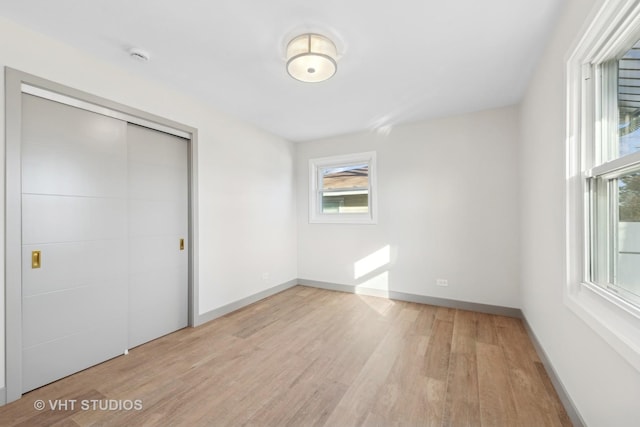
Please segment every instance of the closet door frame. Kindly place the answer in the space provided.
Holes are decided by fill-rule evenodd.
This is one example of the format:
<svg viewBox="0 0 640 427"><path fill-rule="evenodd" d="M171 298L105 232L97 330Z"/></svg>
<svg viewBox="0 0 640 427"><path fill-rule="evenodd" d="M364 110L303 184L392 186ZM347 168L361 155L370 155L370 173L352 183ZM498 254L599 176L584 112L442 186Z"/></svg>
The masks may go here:
<svg viewBox="0 0 640 427"><path fill-rule="evenodd" d="M22 394L22 264L21 163L22 93L29 93L63 103L182 137L188 140L188 198L189 202L188 217L188 325L193 327L196 323L198 300L198 261L197 172L197 129L130 107L59 84L7 67L5 67L5 249L5 350L5 388L0 390L0 405L19 399Z"/></svg>

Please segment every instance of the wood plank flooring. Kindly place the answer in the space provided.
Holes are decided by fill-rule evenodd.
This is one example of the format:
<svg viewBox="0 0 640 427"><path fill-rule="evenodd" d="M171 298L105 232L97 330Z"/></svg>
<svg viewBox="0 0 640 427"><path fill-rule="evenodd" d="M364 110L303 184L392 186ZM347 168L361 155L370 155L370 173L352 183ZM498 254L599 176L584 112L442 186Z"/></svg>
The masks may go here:
<svg viewBox="0 0 640 427"><path fill-rule="evenodd" d="M131 350L127 356L121 356L31 392L19 400L0 408L0 426L414 426L567 426L571 424L520 320L511 318L297 286L197 328L187 328ZM112 410L108 405L131 405L137 400L142 408ZM68 407L51 409L56 402L66 403ZM44 410L34 408L38 400L44 401Z"/></svg>

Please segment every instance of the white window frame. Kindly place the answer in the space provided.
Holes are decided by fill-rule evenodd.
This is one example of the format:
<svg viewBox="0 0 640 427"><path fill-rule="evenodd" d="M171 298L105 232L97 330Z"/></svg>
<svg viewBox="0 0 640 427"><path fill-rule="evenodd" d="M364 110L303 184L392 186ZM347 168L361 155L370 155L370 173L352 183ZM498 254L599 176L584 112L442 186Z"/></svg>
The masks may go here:
<svg viewBox="0 0 640 427"><path fill-rule="evenodd" d="M566 152L567 156L566 219L567 243L566 284L563 295L565 304L594 330L633 366L640 372L640 308L621 297L613 291L591 281L592 258L590 241L592 208L589 189L590 177L621 169L630 162L630 158L614 160L601 165L600 154L597 149L597 139L601 133L606 131L606 124L596 119L600 114L599 108L609 108L600 95L600 85L597 65L619 56L631 47L640 37L640 0L609 0L604 3L567 59L567 129Z"/></svg>
<svg viewBox="0 0 640 427"><path fill-rule="evenodd" d="M309 161L309 223L356 224L377 224L377 210L376 151L366 152L335 156L311 159ZM321 180L319 175L321 170L330 167L343 167L358 164L368 164L368 202L369 204L367 213L322 213L321 189L319 187Z"/></svg>

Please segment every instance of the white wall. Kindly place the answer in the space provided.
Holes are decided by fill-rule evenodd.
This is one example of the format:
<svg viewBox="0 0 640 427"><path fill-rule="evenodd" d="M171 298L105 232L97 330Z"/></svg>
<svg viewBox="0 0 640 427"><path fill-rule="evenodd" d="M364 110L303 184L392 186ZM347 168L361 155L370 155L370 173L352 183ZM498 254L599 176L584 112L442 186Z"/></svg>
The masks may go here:
<svg viewBox="0 0 640 427"><path fill-rule="evenodd" d="M199 312L203 313L297 277L294 169L294 148L292 144L226 115L193 99L119 69L4 19L0 17L0 66L7 66L195 127L199 132L198 194L200 234L199 239ZM4 323L0 327L0 387L4 385ZM0 322L4 322L4 301L0 301ZM0 158L1 176L4 180L4 161ZM4 120L0 120L0 134L4 136ZM0 99L4 100L4 83L0 87ZM0 105L0 117L4 117L4 101ZM262 273L269 273L269 280L263 280ZM2 205L0 216L5 213ZM3 243L0 250L3 259ZM3 181L0 188L4 191Z"/></svg>
<svg viewBox="0 0 640 427"><path fill-rule="evenodd" d="M511 307L518 307L518 252L517 161L518 113L513 107L397 126L387 133L368 132L299 144L297 148L299 278L303 279L375 288L421 295ZM377 151L379 216L377 225L308 224L308 159L312 158L372 150ZM377 251L384 256L387 245L390 253L389 262L361 278L356 278L355 263ZM435 286L437 278L448 279L449 287Z"/></svg>
<svg viewBox="0 0 640 427"><path fill-rule="evenodd" d="M600 1L588 0L569 0L552 39L529 87L521 108L520 162L521 170L520 200L521 208L521 252L522 258L521 287L521 307L574 403L588 425L597 426L637 426L640 419L640 373L632 367L563 304L563 287L565 283L565 98L564 70L566 57L577 38L592 7Z"/></svg>

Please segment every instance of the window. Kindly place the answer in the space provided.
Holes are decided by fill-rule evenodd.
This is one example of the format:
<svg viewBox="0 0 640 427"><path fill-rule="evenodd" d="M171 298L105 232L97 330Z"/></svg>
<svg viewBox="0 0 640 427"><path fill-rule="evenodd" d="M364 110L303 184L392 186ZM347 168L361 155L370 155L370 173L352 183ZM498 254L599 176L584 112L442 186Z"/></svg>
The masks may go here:
<svg viewBox="0 0 640 427"><path fill-rule="evenodd" d="M637 42L618 57L593 65L594 95L590 102L594 102L595 120L593 137L584 141L586 152L591 151L584 166L589 205L585 213L589 224L588 280L640 308L640 42Z"/></svg>
<svg viewBox="0 0 640 427"><path fill-rule="evenodd" d="M567 285L565 289L565 303L635 367L640 371L640 31L635 23L640 19L640 0L607 0L569 58L567 65L567 183Z"/></svg>
<svg viewBox="0 0 640 427"><path fill-rule="evenodd" d="M313 159L309 161L310 180L309 199L309 222L314 223L359 223L368 224L375 223L376 213L375 202L375 152L367 152L348 155Z"/></svg>

